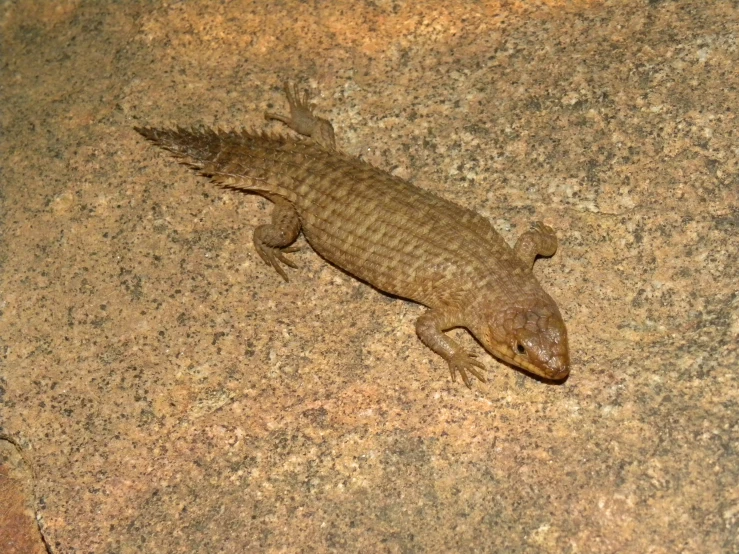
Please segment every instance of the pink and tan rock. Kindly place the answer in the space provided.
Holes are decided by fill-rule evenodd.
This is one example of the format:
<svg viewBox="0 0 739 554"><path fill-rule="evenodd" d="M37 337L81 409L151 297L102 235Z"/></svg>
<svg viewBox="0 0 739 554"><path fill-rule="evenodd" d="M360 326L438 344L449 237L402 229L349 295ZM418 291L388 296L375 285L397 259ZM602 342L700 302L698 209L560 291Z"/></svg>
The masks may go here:
<svg viewBox="0 0 739 554"><path fill-rule="evenodd" d="M736 549L739 515L737 344L739 319L736 260L739 254L739 156L736 127L739 12L728 3L679 2L479 3L451 7L444 3L182 3L166 5L19 2L0 5L0 164L2 215L0 293L0 433L18 438L35 473L41 531L54 552L359 551L721 552ZM263 113L283 108L280 86L285 79L300 80L316 93L317 112L335 123L340 148L487 217L510 244L535 219L555 227L561 244L556 257L536 263L535 274L560 305L570 334L572 373L562 386L539 382L497 362L462 332L451 334L486 364L488 382L471 389L451 382L445 365L416 339L413 323L423 308L379 293L327 264L306 247L292 256L299 266L286 285L251 247L251 231L268 219L268 201L218 190L152 151L132 129L137 124L265 128Z"/></svg>

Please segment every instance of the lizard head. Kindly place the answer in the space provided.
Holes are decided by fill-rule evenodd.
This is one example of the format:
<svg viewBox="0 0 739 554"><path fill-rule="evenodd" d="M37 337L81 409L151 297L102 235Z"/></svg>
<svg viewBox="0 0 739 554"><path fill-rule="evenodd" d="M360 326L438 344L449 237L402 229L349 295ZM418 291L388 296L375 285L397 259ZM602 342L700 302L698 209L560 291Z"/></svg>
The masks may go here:
<svg viewBox="0 0 739 554"><path fill-rule="evenodd" d="M569 353L566 327L557 306L550 297L536 299L531 303L506 307L493 315L483 327L483 332L476 335L490 353L507 362L545 378L555 380L563 380L569 373Z"/></svg>

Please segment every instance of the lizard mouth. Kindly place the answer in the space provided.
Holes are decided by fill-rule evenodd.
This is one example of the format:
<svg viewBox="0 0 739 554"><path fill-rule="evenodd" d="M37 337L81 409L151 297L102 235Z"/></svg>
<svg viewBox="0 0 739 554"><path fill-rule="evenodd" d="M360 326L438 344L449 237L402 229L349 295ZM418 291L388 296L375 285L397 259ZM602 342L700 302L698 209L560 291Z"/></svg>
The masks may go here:
<svg viewBox="0 0 739 554"><path fill-rule="evenodd" d="M528 358L517 354L507 346L503 346L505 347L492 349L491 354L496 357L512 365L544 378L557 381L565 379L569 374L569 361L566 356L554 356L545 362L536 363Z"/></svg>

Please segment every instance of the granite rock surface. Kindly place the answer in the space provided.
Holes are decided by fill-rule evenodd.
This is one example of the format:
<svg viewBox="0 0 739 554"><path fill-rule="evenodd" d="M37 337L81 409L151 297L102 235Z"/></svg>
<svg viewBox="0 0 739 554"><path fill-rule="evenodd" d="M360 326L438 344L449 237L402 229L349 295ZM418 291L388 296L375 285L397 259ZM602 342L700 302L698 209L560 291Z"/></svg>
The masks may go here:
<svg viewBox="0 0 739 554"><path fill-rule="evenodd" d="M48 548L57 553L330 552L531 552L608 553L739 552L739 390L737 386L739 327L739 7L730 1L520 2L220 2L48 2L0 1L0 432L13 438L33 466L36 515ZM216 189L144 142L132 129L136 124L273 128L262 113L286 108L280 87L285 79L297 80L314 93L317 112L334 123L340 148L490 218L509 243L538 219L557 229L561 250L534 268L544 287L559 303L571 334L572 374L561 386L540 382L493 360L462 330L452 333L487 364L489 381L470 390L450 380L445 364L415 338L413 322L423 308L382 294L324 262L306 246L292 258L300 265L286 284L259 259L251 244L252 229L270 217L267 200Z"/></svg>

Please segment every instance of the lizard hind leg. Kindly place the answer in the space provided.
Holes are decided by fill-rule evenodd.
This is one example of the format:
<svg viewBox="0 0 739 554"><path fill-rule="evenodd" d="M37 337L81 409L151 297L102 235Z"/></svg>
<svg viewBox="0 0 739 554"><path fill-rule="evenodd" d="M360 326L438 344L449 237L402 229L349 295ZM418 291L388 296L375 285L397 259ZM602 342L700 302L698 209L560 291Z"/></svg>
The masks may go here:
<svg viewBox="0 0 739 554"><path fill-rule="evenodd" d="M324 149L332 151L336 150L334 130L329 121L314 115L313 108L307 91L301 92L296 85L285 82L284 87L290 110L290 117L271 112L265 112L265 118L280 121L296 132L310 138Z"/></svg>
<svg viewBox="0 0 739 554"><path fill-rule="evenodd" d="M290 247L300 233L301 225L296 209L289 202L281 198L269 197L275 205L271 215L271 223L258 226L253 232L253 240L257 253L267 264L274 268L285 281L289 280L286 272L281 264L294 268L298 268L292 261L286 258L284 254L298 251L299 247Z"/></svg>
<svg viewBox="0 0 739 554"><path fill-rule="evenodd" d="M514 249L519 258L524 261L528 268L532 267L537 256L541 256L548 257L554 255L557 249L558 243L556 235L552 228L540 222L536 222L532 227L532 229L522 234L518 239L515 245Z"/></svg>

